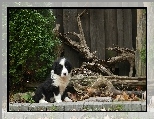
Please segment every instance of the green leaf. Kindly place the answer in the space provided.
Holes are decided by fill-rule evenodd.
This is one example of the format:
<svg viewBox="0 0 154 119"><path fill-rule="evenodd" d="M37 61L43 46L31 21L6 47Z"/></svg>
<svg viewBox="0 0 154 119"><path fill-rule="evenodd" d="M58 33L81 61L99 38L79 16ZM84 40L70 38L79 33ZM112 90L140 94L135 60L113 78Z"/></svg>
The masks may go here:
<svg viewBox="0 0 154 119"><path fill-rule="evenodd" d="M55 35L51 32L54 27L55 19L52 12L48 9L28 9L20 8L16 9L14 8L10 8L12 9L8 9L9 17L9 21L8 19L9 25L9 62L9 74L11 75L11 79L14 84L13 86L18 83L19 83L22 78L23 80L23 72L30 71L34 72L33 73L33 80L38 80L45 79L45 78L50 71L51 65L54 60L55 60L56 56L56 51L55 53L57 46L62 42L58 39L55 39ZM22 71L18 72L18 66L22 64ZM30 98L27 96L22 97L26 99Z"/></svg>

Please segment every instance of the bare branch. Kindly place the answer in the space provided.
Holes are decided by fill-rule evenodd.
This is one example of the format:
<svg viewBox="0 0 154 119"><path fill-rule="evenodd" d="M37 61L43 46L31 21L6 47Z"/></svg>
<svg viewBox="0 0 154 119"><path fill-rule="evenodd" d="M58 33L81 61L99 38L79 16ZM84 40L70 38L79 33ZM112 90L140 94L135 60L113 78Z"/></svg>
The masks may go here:
<svg viewBox="0 0 154 119"><path fill-rule="evenodd" d="M90 49L87 45L83 30L80 17L86 12L86 8L81 14L78 14L77 19L78 26L79 30L79 34L78 34L74 32L69 32L62 35L62 34L58 32L58 29L60 25L55 25L58 27L54 28L57 30L55 30L59 37L63 42L70 46L77 51L81 53L86 60L87 61L91 62L87 64L85 65L84 63L83 66L87 67L91 70L94 71L94 70L99 72L99 73L111 76L114 74L105 67L108 67L105 61L99 59L96 55L96 51L91 53L90 50ZM68 37L68 35L73 35L79 38L79 42L77 42ZM111 61L110 63L112 63Z"/></svg>
<svg viewBox="0 0 154 119"><path fill-rule="evenodd" d="M78 14L79 18L80 17L88 10L86 8L82 13Z"/></svg>
<svg viewBox="0 0 154 119"><path fill-rule="evenodd" d="M133 68L135 64L135 51L131 50L127 48L123 48L115 47L113 48L106 48L109 50L115 51L120 54L118 55L120 56L113 57L109 59L108 59L107 63L111 64L110 65L114 64L118 62L127 61L130 63L130 69L129 76L131 77L133 74Z"/></svg>
<svg viewBox="0 0 154 119"><path fill-rule="evenodd" d="M96 71L109 76L114 76L112 72L111 72L103 66L100 64L96 62L97 63L92 62L94 63L88 63L84 62L81 67L84 67L89 69L93 71Z"/></svg>
<svg viewBox="0 0 154 119"><path fill-rule="evenodd" d="M74 32L68 32L63 34L66 36L67 35L73 35L79 38L80 40L80 34L78 34Z"/></svg>
<svg viewBox="0 0 154 119"><path fill-rule="evenodd" d="M80 37L81 35L80 40L80 44L81 44L86 47L87 47L86 40L85 39L83 30L80 17L82 17L80 16L84 14L86 10L85 9L82 13L77 16L78 27L80 32Z"/></svg>

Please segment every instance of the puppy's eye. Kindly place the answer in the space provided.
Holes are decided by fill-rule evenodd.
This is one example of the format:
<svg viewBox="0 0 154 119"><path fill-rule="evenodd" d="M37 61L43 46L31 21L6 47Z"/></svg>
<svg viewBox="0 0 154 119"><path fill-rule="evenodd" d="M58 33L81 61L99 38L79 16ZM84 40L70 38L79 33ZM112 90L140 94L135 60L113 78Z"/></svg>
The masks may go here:
<svg viewBox="0 0 154 119"><path fill-rule="evenodd" d="M71 67L67 65L64 67L69 68Z"/></svg>
<svg viewBox="0 0 154 119"><path fill-rule="evenodd" d="M63 67L60 65L58 65L57 68L60 69Z"/></svg>

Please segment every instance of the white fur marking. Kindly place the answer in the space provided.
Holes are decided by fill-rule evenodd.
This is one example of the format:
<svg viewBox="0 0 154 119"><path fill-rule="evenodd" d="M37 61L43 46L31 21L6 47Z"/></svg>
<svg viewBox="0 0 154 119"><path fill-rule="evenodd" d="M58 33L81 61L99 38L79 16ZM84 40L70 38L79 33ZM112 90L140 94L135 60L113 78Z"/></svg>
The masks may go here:
<svg viewBox="0 0 154 119"><path fill-rule="evenodd" d="M43 93L42 96L43 94L43 98L39 100L39 103L47 103L49 102L45 101L45 97Z"/></svg>
<svg viewBox="0 0 154 119"><path fill-rule="evenodd" d="M59 65L60 63L63 67L64 66L66 59L64 58L60 60Z"/></svg>
<svg viewBox="0 0 154 119"><path fill-rule="evenodd" d="M51 70L51 79L53 79L54 71L55 70Z"/></svg>
<svg viewBox="0 0 154 119"><path fill-rule="evenodd" d="M49 103L43 99L42 99L38 101L40 102L38 103Z"/></svg>
<svg viewBox="0 0 154 119"><path fill-rule="evenodd" d="M65 97L64 101L68 102L72 102L72 100L67 97Z"/></svg>
<svg viewBox="0 0 154 119"><path fill-rule="evenodd" d="M69 75L65 77L63 77L63 78L58 75L54 74L53 76L54 82L53 84L58 87L59 86L61 96L62 95L69 82L70 76L71 75Z"/></svg>
<svg viewBox="0 0 154 119"><path fill-rule="evenodd" d="M68 75L68 71L65 66L65 63L66 59L64 58L60 60L59 65L60 63L63 67L62 71L61 72L61 77L64 77ZM65 72L66 75L64 75Z"/></svg>
<svg viewBox="0 0 154 119"><path fill-rule="evenodd" d="M54 96L55 100L57 103L62 102L61 97L61 95L59 93L56 97L55 93Z"/></svg>

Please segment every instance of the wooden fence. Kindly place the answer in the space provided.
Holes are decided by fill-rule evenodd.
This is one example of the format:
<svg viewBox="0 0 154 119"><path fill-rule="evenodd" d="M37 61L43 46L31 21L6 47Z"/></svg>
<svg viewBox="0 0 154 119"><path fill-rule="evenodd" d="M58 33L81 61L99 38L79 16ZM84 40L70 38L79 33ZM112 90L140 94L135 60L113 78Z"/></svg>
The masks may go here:
<svg viewBox="0 0 154 119"><path fill-rule="evenodd" d="M92 52L97 51L96 55L101 59L107 59L109 58L117 55L118 54L112 51L106 50L106 48L111 47L117 46L122 47L133 49L135 49L136 45L137 27L137 10L135 9L111 9L107 8L105 9L99 8L101 9L87 9L87 11L81 18L82 25L86 40L87 44ZM77 14L81 13L84 9L53 9L54 14L56 17L56 23L60 24L60 32L64 33L69 32L79 32L76 17L77 19ZM71 47L65 45L64 47L65 51L65 56L69 58L72 63L74 67L78 67L82 64L83 60L82 56L80 56L78 52L74 51ZM123 62L116 65L116 74L119 75L124 75L128 76L129 72L129 63L125 62ZM78 39L77 38L72 36L72 39L77 41Z"/></svg>

